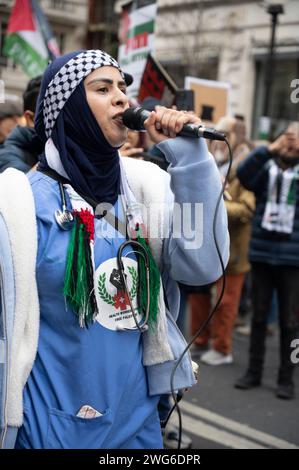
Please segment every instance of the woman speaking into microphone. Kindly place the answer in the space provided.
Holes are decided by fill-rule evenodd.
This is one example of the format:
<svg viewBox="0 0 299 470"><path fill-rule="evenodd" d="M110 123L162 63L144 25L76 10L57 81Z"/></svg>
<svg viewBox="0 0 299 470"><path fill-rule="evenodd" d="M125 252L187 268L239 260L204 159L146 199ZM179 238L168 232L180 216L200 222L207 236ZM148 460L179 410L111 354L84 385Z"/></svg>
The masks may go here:
<svg viewBox="0 0 299 470"><path fill-rule="evenodd" d="M3 279L2 315L8 326L5 339L8 345L4 369L5 392L1 413L2 447L31 448L107 448L162 448L162 440L157 405L161 394L171 393L170 375L186 344L175 324L179 303L178 282L194 285L207 284L216 281L222 274L213 237L213 216L221 185L214 159L209 154L204 140L176 137L185 123L200 125L199 119L186 113L160 107L145 120L144 127L170 164L167 174L151 163L120 158L118 150L126 140L127 130L122 121L123 112L129 107L126 89L133 77L123 73L116 61L101 50L82 50L67 54L54 60L45 70L37 106L35 128L44 145L37 170L26 175L9 169L0 176L0 249L6 253L6 275ZM174 389L190 387L195 383L190 357L186 354L175 372ZM229 245L225 207L221 201L216 226L218 244L226 265ZM190 206L186 219L193 232L178 229L174 215L186 205ZM14 207L18 207L18 221L10 215Z"/></svg>

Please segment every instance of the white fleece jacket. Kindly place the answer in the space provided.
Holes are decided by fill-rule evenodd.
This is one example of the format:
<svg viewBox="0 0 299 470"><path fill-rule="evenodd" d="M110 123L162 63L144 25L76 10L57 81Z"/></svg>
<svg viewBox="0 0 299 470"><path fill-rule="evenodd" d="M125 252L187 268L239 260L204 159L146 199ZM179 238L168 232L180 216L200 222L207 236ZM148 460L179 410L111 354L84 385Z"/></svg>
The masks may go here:
<svg viewBox="0 0 299 470"><path fill-rule="evenodd" d="M20 426L23 419L23 402L22 397L23 389L33 365L37 349L39 325L39 306L35 273L37 246L37 232L34 200L28 178L21 171L10 168L0 175L0 211L6 223L9 235L13 256L13 263L15 286L15 312L13 322L13 340L11 344L8 384L7 405L7 423L12 426Z"/></svg>

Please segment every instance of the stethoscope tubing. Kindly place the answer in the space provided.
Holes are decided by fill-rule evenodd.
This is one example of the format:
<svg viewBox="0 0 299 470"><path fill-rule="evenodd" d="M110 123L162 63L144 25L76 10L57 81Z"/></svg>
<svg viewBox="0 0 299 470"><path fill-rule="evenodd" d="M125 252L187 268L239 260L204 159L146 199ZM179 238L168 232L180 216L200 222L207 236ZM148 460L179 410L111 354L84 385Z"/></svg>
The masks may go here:
<svg viewBox="0 0 299 470"><path fill-rule="evenodd" d="M129 239L121 244L118 250L117 255L117 261L123 285L125 286L125 290L128 297L131 310L133 317L135 322L136 328L120 328L123 330L129 331L138 329L142 333L148 330L148 325L150 302L150 290L149 267L149 261L148 254L146 250L141 243L135 240ZM138 323L137 315L133 306L129 293L124 271L124 267L122 259L122 255L123 251L127 246L134 246L139 249L130 251L139 254L144 258L146 271L147 295L147 303L145 315L145 319L140 323Z"/></svg>
<svg viewBox="0 0 299 470"><path fill-rule="evenodd" d="M121 331L134 331L139 330L141 334L148 330L148 325L150 305L150 286L149 263L148 253L142 244L136 240L130 239L122 243L119 247L117 253L117 262L123 286L124 286L136 327L132 328L122 327L117 328ZM135 246L136 250L131 250L127 255L131 253L136 253L144 259L146 271L147 302L145 316L144 320L140 323L138 322L137 315L130 296L125 274L125 270L122 258L122 253L127 246ZM62 211L58 210L55 211L55 220L62 230L70 230L71 227L74 220L72 213L67 208L64 185L59 181L59 185L61 200Z"/></svg>

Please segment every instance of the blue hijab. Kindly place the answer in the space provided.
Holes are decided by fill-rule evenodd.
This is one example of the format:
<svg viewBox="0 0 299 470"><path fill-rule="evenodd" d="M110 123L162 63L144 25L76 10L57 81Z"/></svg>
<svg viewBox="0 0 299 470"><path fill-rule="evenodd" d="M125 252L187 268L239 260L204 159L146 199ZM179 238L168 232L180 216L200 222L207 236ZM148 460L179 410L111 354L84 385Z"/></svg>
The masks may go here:
<svg viewBox="0 0 299 470"><path fill-rule="evenodd" d="M51 137L59 153L62 165L70 180L70 184L79 194L88 196L98 203L108 203L114 205L120 191L120 171L118 150L109 144L88 105L84 85L81 79L59 113L51 133ZM47 140L45 125L44 100L48 86L53 79L66 63L77 56L83 51L76 51L57 58L48 66L44 74L38 99L35 121L36 132L45 144ZM39 158L39 170L45 170L50 169L44 152ZM83 78L101 65L98 65L91 69Z"/></svg>

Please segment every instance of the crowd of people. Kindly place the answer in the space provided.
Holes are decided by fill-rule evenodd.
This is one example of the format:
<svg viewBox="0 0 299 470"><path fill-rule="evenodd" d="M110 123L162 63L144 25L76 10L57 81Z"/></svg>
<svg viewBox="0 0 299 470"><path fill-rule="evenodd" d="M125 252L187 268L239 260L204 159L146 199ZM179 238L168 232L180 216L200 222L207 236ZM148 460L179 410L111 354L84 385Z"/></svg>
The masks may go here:
<svg viewBox="0 0 299 470"><path fill-rule="evenodd" d="M163 446L161 430L171 408L171 372L186 344L175 323L187 338L196 334L208 317L222 289L223 279L213 238L213 212L230 164L230 155L226 143L176 137L185 123L201 124L194 112L166 108L151 96L140 104L150 111L143 133L128 131L122 122L122 114L130 106L125 90L132 82L132 76L123 73L116 61L103 51L75 51L54 60L42 76L31 79L23 95L23 115L10 103L0 110L0 248L10 245L4 294L7 300L2 305L2 316L7 316L10 327L6 338L10 345L3 372L7 395L1 397L8 407L8 417L1 429L3 447L30 448L159 448ZM233 332L242 306L250 301L251 318L248 369L234 386L242 391L261 385L268 319L276 298L280 339L280 359L276 396L287 400L294 397L294 365L291 361L291 342L298 335L299 303L299 123L293 123L274 141L257 145L249 141L243 116L224 116L216 125L217 130L225 133L232 152L232 162L224 198L220 202L216 226L218 241L226 269L222 301L210 323L196 339L192 347L192 357L212 367L233 363ZM137 203L148 206L163 202L167 215L158 206L155 220L171 219L174 200L177 204L202 202L204 222L203 246L187 250L183 236L175 238L171 230L157 241L146 232L146 214L135 208ZM191 387L197 381L187 354L175 375L174 390ZM179 433L173 428L164 437L164 446L177 447ZM7 204L18 209L19 217L17 230L8 213ZM190 440L183 434L182 447L190 447ZM125 251L123 266L118 260L120 249ZM110 210L98 211L101 204L110 204ZM107 224L112 225L112 235L105 232ZM117 215L109 218L112 209ZM14 286L15 298L10 298ZM131 238L130 230L138 235Z"/></svg>
<svg viewBox="0 0 299 470"><path fill-rule="evenodd" d="M291 341L298 336L299 326L299 301L297 294L299 267L298 251L299 243L299 190L298 186L299 164L299 123L293 122L272 142L253 143L248 140L244 121L241 116L231 117L226 115L217 124L215 128L225 133L232 151L233 160L228 179L228 188L229 198L225 202L227 211L230 237L230 256L226 271L226 286L221 303L211 321L196 339L193 348L193 354L206 364L216 366L233 363L232 340L234 326L242 322L242 305L247 304L246 313L251 316L249 332L250 338L248 371L234 384L237 389L248 389L261 384L266 336L270 319L274 317L280 332L280 362L277 378L277 387L276 394L278 398L290 399L294 397L293 375L295 366L291 361ZM216 283L203 286L181 286L182 306L178 324L186 335L195 336L211 312L215 299L219 298L222 286L221 277ZM229 164L229 152L225 142L212 141L208 147L216 161L221 175L225 177ZM147 107L147 101L152 104L153 100L146 100L143 106ZM152 146L148 151L155 154ZM184 318L189 311L190 318ZM190 306L186 311L186 301ZM130 145L131 151L131 155L135 154Z"/></svg>

